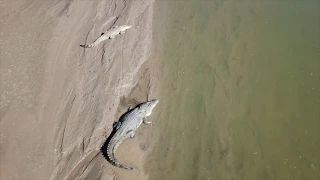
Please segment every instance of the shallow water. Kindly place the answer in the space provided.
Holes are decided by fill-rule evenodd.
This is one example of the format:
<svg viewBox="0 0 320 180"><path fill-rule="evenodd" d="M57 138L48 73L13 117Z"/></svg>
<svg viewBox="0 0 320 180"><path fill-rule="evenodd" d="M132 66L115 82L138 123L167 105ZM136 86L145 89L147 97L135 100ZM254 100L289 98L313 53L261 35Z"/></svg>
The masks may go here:
<svg viewBox="0 0 320 180"><path fill-rule="evenodd" d="M299 1L230 1L160 1L156 2L156 36L158 47L158 53L162 61L162 96L157 110L159 115L156 121L159 131L159 137L153 151L150 153L146 167L150 179L292 179L320 179L320 21L320 1L313 0Z"/></svg>

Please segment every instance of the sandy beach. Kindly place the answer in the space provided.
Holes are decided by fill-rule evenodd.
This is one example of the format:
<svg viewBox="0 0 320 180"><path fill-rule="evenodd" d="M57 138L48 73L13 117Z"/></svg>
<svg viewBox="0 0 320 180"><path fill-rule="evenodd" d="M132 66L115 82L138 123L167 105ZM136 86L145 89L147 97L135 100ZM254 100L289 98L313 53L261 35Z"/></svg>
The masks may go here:
<svg viewBox="0 0 320 180"><path fill-rule="evenodd" d="M92 1L58 0L50 1L36 0L30 1L24 0L16 1L0 0L0 46L1 50L0 67L0 91L1 95L0 108L0 131L1 135L0 148L0 179L143 179L148 177L142 169L146 153L150 148L150 137L146 135L151 133L153 127L141 127L136 137L120 146L116 154L117 159L122 163L137 168L136 172L116 168L109 164L100 153L100 149L111 132L113 123L131 106L149 99L157 98L157 61L152 55L152 38L153 0L143 0L137 1L123 0ZM125 34L104 42L94 48L84 49L78 45L91 43L104 32L112 27L131 24L131 29L127 30Z"/></svg>

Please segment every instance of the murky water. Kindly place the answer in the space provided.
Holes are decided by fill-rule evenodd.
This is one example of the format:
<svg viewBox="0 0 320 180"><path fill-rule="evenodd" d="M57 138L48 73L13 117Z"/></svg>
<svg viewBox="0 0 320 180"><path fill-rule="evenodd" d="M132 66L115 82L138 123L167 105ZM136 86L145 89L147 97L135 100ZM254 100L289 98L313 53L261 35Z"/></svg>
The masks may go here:
<svg viewBox="0 0 320 180"><path fill-rule="evenodd" d="M155 35L159 42L158 54L162 61L162 95L158 109L159 117L156 121L159 131L159 139L149 157L146 168L150 175L150 179L307 179L320 179L320 1L314 0L297 1L299 0L247 1L226 0L222 1L163 1L159 0L155 7L159 17L155 24L158 29Z"/></svg>

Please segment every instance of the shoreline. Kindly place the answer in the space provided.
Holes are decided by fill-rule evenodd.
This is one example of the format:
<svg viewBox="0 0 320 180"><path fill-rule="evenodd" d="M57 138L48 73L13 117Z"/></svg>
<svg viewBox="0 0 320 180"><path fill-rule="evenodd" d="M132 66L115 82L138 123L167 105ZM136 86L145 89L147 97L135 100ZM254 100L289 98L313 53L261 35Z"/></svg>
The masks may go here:
<svg viewBox="0 0 320 180"><path fill-rule="evenodd" d="M158 84L156 76L158 67L152 58L152 42L153 0L145 0L144 3L127 1L121 2L62 2L44 2L37 0L29 4L10 2L4 7L10 7L12 11L8 12L7 18L1 21L11 24L11 31L24 29L23 33L27 35L20 34L22 39L26 38L28 43L32 42L38 51L30 56L25 56L23 52L17 54L18 59L23 58L28 60L42 54L40 60L35 60L39 65L29 74L34 75L27 79L30 89L34 94L23 94L19 97L16 95L1 97L1 102L8 99L13 103L5 109L1 108L1 125L0 129L2 133L1 144L1 178L19 178L72 179L79 178L124 179L131 177L147 179L147 175L142 170L147 147L149 140L147 135L152 129L148 127L139 128L137 138L124 143L115 154L120 163L138 167L140 171L130 172L113 167L103 157L100 152L100 148L112 130L112 125L129 106L156 97ZM78 45L92 42L98 35L113 26L125 24L134 25L125 34L116 38L102 43L97 47L89 49L83 49ZM1 44L5 52L9 51L18 41L13 40L8 28L7 36ZM2 66L3 72L13 71L12 81L6 83L16 83L18 70L7 66ZM24 96L31 96L24 101L30 106L22 105L17 99ZM33 24L14 24L16 20L36 22ZM8 58L2 53L2 65ZM21 66L22 76L25 68L30 66ZM28 53L30 49L24 49L25 45L21 50ZM1 89L2 93L11 89ZM27 121L22 120L27 116ZM27 167L24 162L29 162ZM29 103L33 99L35 103ZM43 83L38 86L39 81Z"/></svg>

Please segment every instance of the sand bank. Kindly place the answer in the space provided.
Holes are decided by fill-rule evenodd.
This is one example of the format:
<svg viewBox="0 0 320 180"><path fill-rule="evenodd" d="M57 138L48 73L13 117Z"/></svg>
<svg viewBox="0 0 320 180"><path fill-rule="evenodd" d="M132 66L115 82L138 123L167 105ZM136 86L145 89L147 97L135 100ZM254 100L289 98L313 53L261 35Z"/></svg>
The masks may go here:
<svg viewBox="0 0 320 180"><path fill-rule="evenodd" d="M116 0L78 1L72 0L64 1L60 0L50 1L37 0L31 1L0 1L1 31L0 37L1 55L1 88L0 117L1 147L0 175L1 179L99 179L108 179L147 178L142 169L143 158L148 147L148 139L146 135L151 128L143 127L136 138L122 145L116 155L120 162L140 169L132 172L113 167L103 158L99 150L110 133L112 125L126 109L126 107L155 97L156 82L155 63L151 56L152 30L153 0L125 1ZM103 43L96 48L84 49L78 45L91 43L103 32L111 27L125 24L134 26L123 35Z"/></svg>

